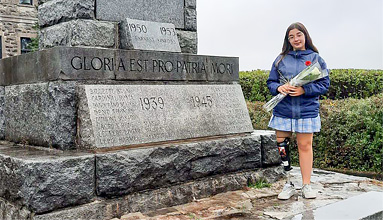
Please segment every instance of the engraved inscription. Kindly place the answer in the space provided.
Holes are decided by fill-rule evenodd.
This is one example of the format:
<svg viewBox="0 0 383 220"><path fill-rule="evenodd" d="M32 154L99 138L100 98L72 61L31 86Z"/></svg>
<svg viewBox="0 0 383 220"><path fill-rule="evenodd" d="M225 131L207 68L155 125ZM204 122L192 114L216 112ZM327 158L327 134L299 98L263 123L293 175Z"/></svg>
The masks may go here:
<svg viewBox="0 0 383 220"><path fill-rule="evenodd" d="M151 97L149 98L140 98L140 102L141 104L142 110L149 110L164 109L164 101L162 97Z"/></svg>
<svg viewBox="0 0 383 220"><path fill-rule="evenodd" d="M142 24L138 24L128 23L128 26L131 32L146 33L147 33L148 30L147 29L146 25Z"/></svg>
<svg viewBox="0 0 383 220"><path fill-rule="evenodd" d="M176 31L174 24L166 23L161 23L145 21L126 18L121 24L121 47L125 49L152 50L162 51L181 52Z"/></svg>
<svg viewBox="0 0 383 220"><path fill-rule="evenodd" d="M192 103L193 103L193 107L211 107L213 106L213 102L212 97L211 95L206 95L208 96L198 97L200 96L195 96L191 97Z"/></svg>
<svg viewBox="0 0 383 220"><path fill-rule="evenodd" d="M252 132L252 127L240 85L119 85L86 85L85 88L96 147L103 147L120 146L144 143L200 137L225 134Z"/></svg>
<svg viewBox="0 0 383 220"><path fill-rule="evenodd" d="M177 36L176 35L176 33L175 28L163 27L162 26L158 29L160 29L160 33L163 35Z"/></svg>
<svg viewBox="0 0 383 220"><path fill-rule="evenodd" d="M232 75L234 72L234 63L217 63L219 62L207 63L202 61L200 62L194 62L178 60L172 60L154 59L150 60L144 59L128 59L108 57L95 57L75 56L70 59L70 66L75 70L100 71L108 71L131 72L136 72L144 74L149 71L156 73L170 73L179 74L184 73L199 74L203 74L209 72L216 74L223 74Z"/></svg>

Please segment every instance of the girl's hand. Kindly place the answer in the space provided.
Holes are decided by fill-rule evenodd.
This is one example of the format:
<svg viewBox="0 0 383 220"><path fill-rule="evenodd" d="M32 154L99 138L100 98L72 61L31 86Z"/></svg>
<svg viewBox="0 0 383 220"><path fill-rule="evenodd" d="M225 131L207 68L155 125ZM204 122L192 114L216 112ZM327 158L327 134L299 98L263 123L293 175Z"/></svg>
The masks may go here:
<svg viewBox="0 0 383 220"><path fill-rule="evenodd" d="M283 85L278 87L277 90L278 92L284 94L282 95L286 95L289 94L292 88L293 88L295 87L291 86L287 83Z"/></svg>
<svg viewBox="0 0 383 220"><path fill-rule="evenodd" d="M290 91L289 95L292 96L300 96L304 94L305 92L303 88L304 87L296 87L292 86L290 87Z"/></svg>

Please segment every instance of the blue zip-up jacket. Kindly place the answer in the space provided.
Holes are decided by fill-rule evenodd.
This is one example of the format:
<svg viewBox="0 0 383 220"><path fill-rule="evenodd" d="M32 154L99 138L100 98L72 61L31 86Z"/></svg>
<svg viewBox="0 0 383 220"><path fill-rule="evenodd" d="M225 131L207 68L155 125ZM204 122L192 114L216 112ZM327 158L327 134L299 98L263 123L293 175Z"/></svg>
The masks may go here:
<svg viewBox="0 0 383 220"><path fill-rule="evenodd" d="M330 80L328 76L326 77L315 81L302 86L305 92L303 95L296 97L287 96L274 108L273 113L274 115L279 117L296 119L309 118L314 118L318 116L319 112L319 96L326 93L330 85ZM277 70L278 69L285 78L290 79L306 68L305 62L310 60L313 64L318 61L324 71L328 71L327 66L323 59L319 55L319 54L311 50L304 50L302 51L290 51L276 67L276 63L280 60L281 55L276 58L271 69L269 77L267 81L267 85L272 95L276 96L279 92L277 90L279 86L284 85L280 81L280 75Z"/></svg>

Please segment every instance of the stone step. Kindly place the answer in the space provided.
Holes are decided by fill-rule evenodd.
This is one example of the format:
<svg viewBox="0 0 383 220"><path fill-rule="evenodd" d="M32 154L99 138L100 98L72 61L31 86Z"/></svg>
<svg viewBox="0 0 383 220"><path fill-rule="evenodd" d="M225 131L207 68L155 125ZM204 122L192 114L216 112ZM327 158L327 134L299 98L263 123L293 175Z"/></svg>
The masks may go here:
<svg viewBox="0 0 383 220"><path fill-rule="evenodd" d="M278 165L280 161L275 159L278 153L275 149L275 143L271 141L274 136L273 132L256 131L250 135L234 136L227 138L219 138L208 140L183 143L175 143L102 153L92 152L63 151L16 145L6 142L0 143L0 198L14 207L26 207L31 213L42 214L61 209L90 203L95 201L121 197L139 192L175 186L200 179L261 168L265 166ZM212 195L205 190L200 193L201 197ZM188 190L180 194L189 195L189 200L193 196ZM228 184L226 190L232 189ZM217 193L221 192L226 189L221 189Z"/></svg>
<svg viewBox="0 0 383 220"><path fill-rule="evenodd" d="M42 150L30 147L20 147L9 145L0 145L0 197L18 206L25 207L33 212L41 213L77 204L87 203L91 201L95 198L95 159L94 155L77 153L61 153L57 151L52 151Z"/></svg>
<svg viewBox="0 0 383 220"><path fill-rule="evenodd" d="M255 181L261 178L265 179L271 183L273 183L280 179L284 174L282 166L275 166L267 168L257 169L251 171L239 172L228 174L212 176L180 184L153 190L143 191L111 199L103 199L99 197L95 202L42 214L33 216L32 220L49 220L86 219L112 219L118 216L122 216L128 213L147 212L192 202L221 193L229 191L241 190L246 186L249 180ZM25 220L21 218L15 218L19 220ZM1 212L0 217L1 220Z"/></svg>
<svg viewBox="0 0 383 220"><path fill-rule="evenodd" d="M310 210L298 215L287 219L296 220L306 219L321 220L335 219L360 220L364 220L383 219L383 192L378 192L372 191L353 197L319 208L315 210Z"/></svg>

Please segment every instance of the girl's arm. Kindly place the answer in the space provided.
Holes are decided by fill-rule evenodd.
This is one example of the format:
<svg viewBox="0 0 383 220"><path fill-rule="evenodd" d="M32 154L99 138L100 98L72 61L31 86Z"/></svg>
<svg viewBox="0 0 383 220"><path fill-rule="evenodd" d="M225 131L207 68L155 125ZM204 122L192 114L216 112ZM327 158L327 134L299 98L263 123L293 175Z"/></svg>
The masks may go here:
<svg viewBox="0 0 383 220"><path fill-rule="evenodd" d="M330 85L330 81L329 76L327 76L323 78L302 86L305 92L304 95L307 96L317 96L325 94L327 92Z"/></svg>
<svg viewBox="0 0 383 220"><path fill-rule="evenodd" d="M267 81L267 85L269 90L273 96L279 95L278 94L278 87L282 85L279 80L279 74L276 69L275 64L276 61L274 61L274 62L271 69L268 80Z"/></svg>
<svg viewBox="0 0 383 220"><path fill-rule="evenodd" d="M323 78L307 84L302 86L305 91L305 96L317 96L325 94L328 90L330 85L330 80L329 76ZM329 71L325 62L320 56L318 59L319 64L320 64L323 71L325 71L329 72Z"/></svg>

